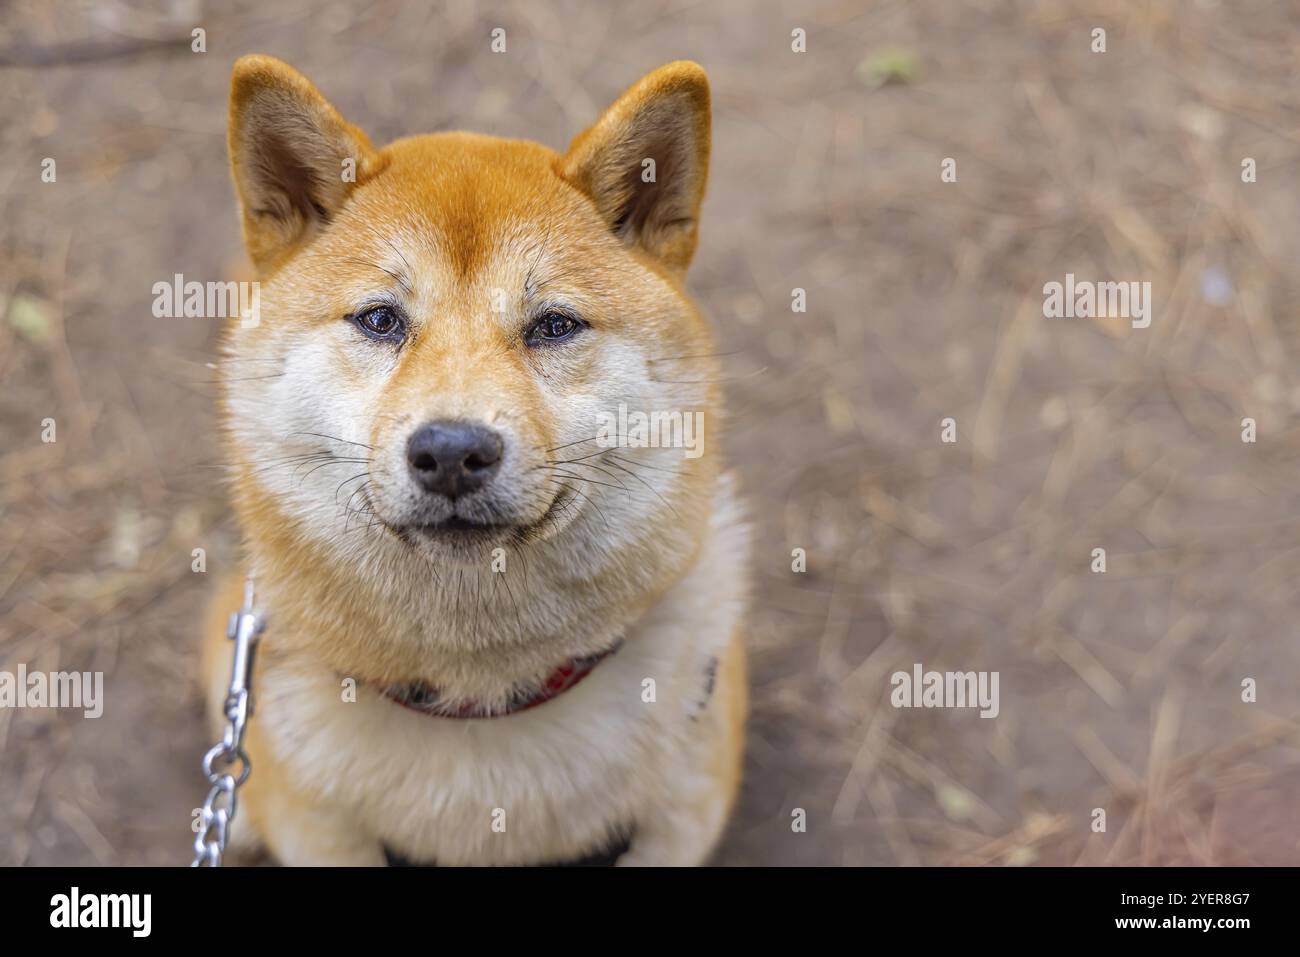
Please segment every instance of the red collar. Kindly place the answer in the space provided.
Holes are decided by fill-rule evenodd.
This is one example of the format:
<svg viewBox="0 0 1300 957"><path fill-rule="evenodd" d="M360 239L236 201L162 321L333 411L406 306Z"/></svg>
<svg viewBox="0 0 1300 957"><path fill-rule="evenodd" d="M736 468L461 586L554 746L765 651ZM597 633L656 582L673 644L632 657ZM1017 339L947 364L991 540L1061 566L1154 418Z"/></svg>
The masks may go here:
<svg viewBox="0 0 1300 957"><path fill-rule="evenodd" d="M474 719L499 717L530 709L557 697L575 686L588 676L598 663L618 649L620 641L603 651L590 656L569 659L552 671L539 686L515 686L503 708L494 708L472 701L445 701L436 687L426 682L415 682L393 684L379 690L384 696L408 709L430 716L463 719Z"/></svg>

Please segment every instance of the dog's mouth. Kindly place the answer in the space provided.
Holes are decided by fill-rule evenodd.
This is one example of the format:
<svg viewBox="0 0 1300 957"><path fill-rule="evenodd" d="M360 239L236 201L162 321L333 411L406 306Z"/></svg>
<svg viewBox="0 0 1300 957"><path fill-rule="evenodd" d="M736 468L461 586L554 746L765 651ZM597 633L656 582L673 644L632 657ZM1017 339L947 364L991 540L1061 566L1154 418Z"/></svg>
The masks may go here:
<svg viewBox="0 0 1300 957"><path fill-rule="evenodd" d="M382 522L385 528L409 545L419 541L447 543L456 546L471 546L508 539L517 542L526 542L538 537L555 519L556 513L570 504L573 497L560 493L550 504L544 513L535 520L523 522L480 520L454 515L435 522L398 523Z"/></svg>
<svg viewBox="0 0 1300 957"><path fill-rule="evenodd" d="M414 544L418 541L434 541L457 545L473 545L521 533L526 526L511 523L478 521L457 516L452 516L439 522L396 524L384 523L387 529L408 544Z"/></svg>
<svg viewBox="0 0 1300 957"><path fill-rule="evenodd" d="M403 526L405 531L432 534L437 534L445 532L485 532L514 527L513 525L491 522L483 522L456 516L452 516L440 522L415 524Z"/></svg>

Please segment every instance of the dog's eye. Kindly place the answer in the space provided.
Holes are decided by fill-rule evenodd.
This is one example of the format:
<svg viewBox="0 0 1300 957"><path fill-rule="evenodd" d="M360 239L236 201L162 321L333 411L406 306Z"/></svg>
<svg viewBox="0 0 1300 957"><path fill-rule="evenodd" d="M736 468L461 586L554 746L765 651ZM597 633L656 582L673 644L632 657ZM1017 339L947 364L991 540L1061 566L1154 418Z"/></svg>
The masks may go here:
<svg viewBox="0 0 1300 957"><path fill-rule="evenodd" d="M396 310L388 306L375 306L354 317L353 321L369 338L390 340L400 338L403 331L402 319Z"/></svg>
<svg viewBox="0 0 1300 957"><path fill-rule="evenodd" d="M535 321L528 331L526 338L528 344L533 345L544 342L551 343L563 341L573 337L583 325L579 320L560 312L548 312Z"/></svg>

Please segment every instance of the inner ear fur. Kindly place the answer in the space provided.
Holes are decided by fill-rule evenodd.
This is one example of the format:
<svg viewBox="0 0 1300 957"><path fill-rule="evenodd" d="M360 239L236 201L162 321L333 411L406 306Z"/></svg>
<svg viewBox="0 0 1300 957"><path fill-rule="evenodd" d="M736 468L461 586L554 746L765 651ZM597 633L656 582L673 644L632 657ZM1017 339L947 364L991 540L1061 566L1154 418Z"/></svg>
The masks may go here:
<svg viewBox="0 0 1300 957"><path fill-rule="evenodd" d="M699 213L706 187L710 150L711 105L707 76L699 64L677 60L646 75L611 105L595 124L575 138L560 163L559 174L592 199L602 219L621 240L650 254L674 270L686 271L697 245ZM647 159L654 160L654 180L646 182Z"/></svg>

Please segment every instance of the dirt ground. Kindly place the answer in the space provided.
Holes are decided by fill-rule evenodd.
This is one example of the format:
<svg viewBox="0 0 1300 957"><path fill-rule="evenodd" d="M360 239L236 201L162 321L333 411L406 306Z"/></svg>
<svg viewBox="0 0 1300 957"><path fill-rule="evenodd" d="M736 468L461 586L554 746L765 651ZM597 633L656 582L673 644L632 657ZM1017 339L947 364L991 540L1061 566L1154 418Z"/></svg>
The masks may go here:
<svg viewBox="0 0 1300 957"><path fill-rule="evenodd" d="M1300 863L1300 615L1300 521L1296 253L1300 239L1300 9L1293 2L823 2L437 3L175 2L152 5L21 0L0 4L0 667L105 671L108 707L99 721L58 711L0 710L0 864L185 864L206 741L195 678L198 631L210 577L237 559L214 446L213 320L153 318L153 284L178 274L216 281L239 267L240 248L224 141L229 66L243 52L273 53L301 68L374 139L459 127L562 146L626 85L668 59L698 59L712 76L715 131L710 193L691 283L728 352L729 454L741 476L756 532L752 720L742 805L716 860L723 864ZM890 674L918 662L928 669L999 672L1000 715L890 707ZM1070 273L1082 279L1151 282L1153 320L1043 318L1043 286ZM507 30L507 53L490 52L492 28ZM207 575L190 571L196 547L207 549ZM191 52L193 27L206 30L206 53ZM792 549L806 550L807 572L791 572ZM793 29L806 29L807 52L791 51ZM957 182L941 181L943 159L956 160ZM793 289L806 290L807 312L791 311ZM1106 573L1092 572L1094 548L1107 550ZM1106 29L1106 52L1091 52L1095 27ZM45 157L57 161L55 183L40 179ZM57 441L41 442L44 419L56 420ZM1241 441L1245 417L1256 421L1257 442ZM1243 679L1257 682L1257 701L1243 702Z"/></svg>

